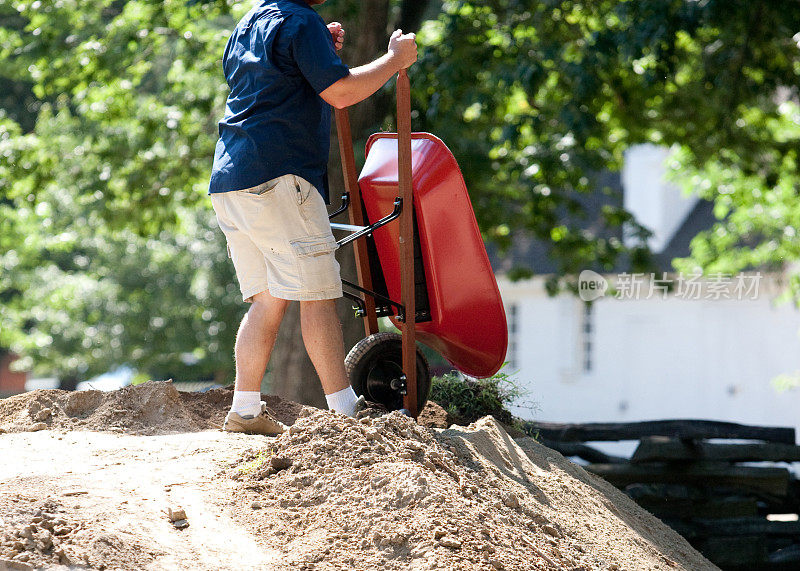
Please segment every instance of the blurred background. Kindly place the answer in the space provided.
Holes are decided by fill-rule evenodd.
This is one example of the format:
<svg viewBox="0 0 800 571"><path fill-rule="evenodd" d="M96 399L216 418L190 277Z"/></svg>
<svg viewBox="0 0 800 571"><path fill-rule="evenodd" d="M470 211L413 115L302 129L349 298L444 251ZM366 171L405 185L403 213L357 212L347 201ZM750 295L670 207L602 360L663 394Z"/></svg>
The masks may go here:
<svg viewBox="0 0 800 571"><path fill-rule="evenodd" d="M501 381L509 386L508 408L522 420L569 423L699 419L800 428L800 199L800 5L794 0L491 0L330 0L318 8L326 21L342 21L347 32L343 60L354 67L384 53L391 29L417 32L422 56L411 70L414 129L432 132L444 140L459 160L501 289L509 324L509 350ZM0 397L38 388L109 389L153 379L172 379L195 391L233 382L232 347L244 305L206 194L217 131L227 93L220 60L230 32L251 1L0 0ZM302 344L296 306L287 314L263 389L318 406L325 402ZM368 134L394 128L392 83L371 99L350 109L359 163ZM346 299L340 305L348 350L364 333ZM332 132L332 197L343 189L335 136ZM351 250L339 251L345 277L355 275ZM446 374L449 365L429 352L436 373ZM632 450L625 443L605 452Z"/></svg>

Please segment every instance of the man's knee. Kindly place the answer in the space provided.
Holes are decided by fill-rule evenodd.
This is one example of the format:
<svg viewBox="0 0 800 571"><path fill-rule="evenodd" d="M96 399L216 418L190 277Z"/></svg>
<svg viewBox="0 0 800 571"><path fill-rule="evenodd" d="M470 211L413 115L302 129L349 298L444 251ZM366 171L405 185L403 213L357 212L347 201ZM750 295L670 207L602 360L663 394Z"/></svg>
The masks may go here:
<svg viewBox="0 0 800 571"><path fill-rule="evenodd" d="M300 301L301 312L310 312L314 313L321 312L335 312L336 308L336 299L326 299L324 300L318 300Z"/></svg>
<svg viewBox="0 0 800 571"><path fill-rule="evenodd" d="M271 296L267 291L263 291L252 296L252 304L250 310L251 313L256 313L273 314L278 313L283 316L291 302L287 300Z"/></svg>

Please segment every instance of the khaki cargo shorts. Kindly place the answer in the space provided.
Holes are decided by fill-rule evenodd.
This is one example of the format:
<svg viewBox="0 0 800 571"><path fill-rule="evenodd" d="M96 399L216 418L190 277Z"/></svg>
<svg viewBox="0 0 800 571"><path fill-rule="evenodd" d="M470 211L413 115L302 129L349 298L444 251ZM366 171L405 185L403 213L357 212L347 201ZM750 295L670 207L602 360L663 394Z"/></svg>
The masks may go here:
<svg viewBox="0 0 800 571"><path fill-rule="evenodd" d="M304 301L333 299L343 296L339 265L334 256L337 245L331 230L324 201L316 188L303 178L293 175L285 175L250 189L211 194L211 198L220 228L226 236L229 255L232 259L243 297L246 302L252 302L252 296L266 290L275 298Z"/></svg>

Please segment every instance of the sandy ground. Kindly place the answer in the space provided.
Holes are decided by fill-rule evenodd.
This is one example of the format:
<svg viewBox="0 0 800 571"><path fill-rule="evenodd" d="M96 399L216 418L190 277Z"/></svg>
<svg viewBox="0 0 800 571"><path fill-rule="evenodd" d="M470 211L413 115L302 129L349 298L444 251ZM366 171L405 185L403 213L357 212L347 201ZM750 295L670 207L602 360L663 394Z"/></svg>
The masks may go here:
<svg viewBox="0 0 800 571"><path fill-rule="evenodd" d="M217 431L151 436L145 436L92 432L66 432L45 430L29 433L0 435L0 446L7 461L0 464L0 515L0 528L7 530L27 525L39 510L52 513L74 528L61 545L69 562L101 568L138 568L239 569L243 563L263 567L277 554L260 546L252 535L234 523L230 516L230 497L239 483L220 474L226 462L231 464L242 452L264 444L261 437L242 435L227 435ZM180 531L172 526L164 512L172 506L184 508L190 519L189 527Z"/></svg>
<svg viewBox="0 0 800 571"><path fill-rule="evenodd" d="M131 569L423 569L716 570L676 534L609 485L529 438L513 439L490 416L470 426L441 430L422 426L398 414L358 420L274 400L273 404L293 427L280 438L227 434L202 426L215 423L226 407L224 395L182 397L163 382L93 397L75 397L55 390L0 401L0 532L0 569L55 568ZM159 428L164 413L171 418L193 419L192 431ZM185 510L189 526L178 530L167 517L168 508ZM94 407L68 408L69 399L91 400Z"/></svg>

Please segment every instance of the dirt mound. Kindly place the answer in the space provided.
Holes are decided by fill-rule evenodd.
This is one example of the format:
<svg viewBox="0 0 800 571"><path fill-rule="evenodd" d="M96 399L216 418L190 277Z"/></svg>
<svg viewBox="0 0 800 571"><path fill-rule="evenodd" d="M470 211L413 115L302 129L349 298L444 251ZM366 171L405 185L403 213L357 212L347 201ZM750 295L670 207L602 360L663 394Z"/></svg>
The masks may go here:
<svg viewBox="0 0 800 571"><path fill-rule="evenodd" d="M18 570L64 566L68 568L82 567L97 568L125 568L128 562L135 561L139 564L154 561L158 554L111 533L94 534L90 523L73 518L55 501L48 499L41 503L40 507L33 506L24 510L6 513L7 520L3 522L3 531L0 535L0 569Z"/></svg>
<svg viewBox="0 0 800 571"><path fill-rule="evenodd" d="M37 390L0 400L0 430L11 432L33 431L47 429L69 429L98 430L139 434L160 434L174 432L192 432L220 427L230 405L231 390L217 389L201 393L178 392L172 382L150 382L109 392L95 390L74 392L58 390ZM268 406L283 423L291 424L305 407L270 395L262 395Z"/></svg>
<svg viewBox="0 0 800 571"><path fill-rule="evenodd" d="M526 438L522 447L514 442L496 421L489 416L466 428L433 431L396 412L376 419L353 419L321 411L301 416L288 432L236 465L232 475L246 483L236 496L237 518L262 540L285 552L285 568L424 569L605 569L692 570L716 569L673 532L620 493L548 449Z"/></svg>
<svg viewBox="0 0 800 571"><path fill-rule="evenodd" d="M172 382L151 381L146 383L108 392L94 390L74 392L59 390L36 390L0 400L0 432L25 432L49 429L87 430L119 432L148 435L181 432L193 432L221 427L232 400L232 388L215 389L204 392L184 392L176 390ZM272 413L284 424L291 425L304 410L317 410L273 395L261 394L263 399ZM448 413L437 404L429 401L419 417L420 425L446 429L452 422Z"/></svg>
<svg viewBox="0 0 800 571"><path fill-rule="evenodd" d="M269 406L291 429L277 439L203 429L218 428L230 403L230 390L180 394L171 383L152 382L109 393L37 391L0 401L0 443L10 461L0 465L0 569L31 566L132 569L478 569L602 571L625 569L702 571L716 569L672 531L611 486L529 438L514 439L489 416L467 427L428 428L399 413L356 419L265 396ZM178 530L166 519L166 508L185 507L190 527ZM426 423L447 426L447 413L433 405L427 410Z"/></svg>
<svg viewBox="0 0 800 571"><path fill-rule="evenodd" d="M432 428L447 428L456 422L449 413L441 406L437 403L432 401L428 401L423 409L418 416L417 421L420 425Z"/></svg>

